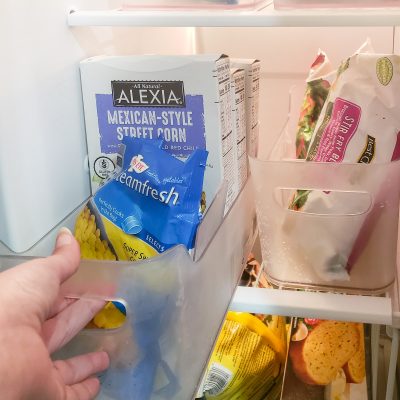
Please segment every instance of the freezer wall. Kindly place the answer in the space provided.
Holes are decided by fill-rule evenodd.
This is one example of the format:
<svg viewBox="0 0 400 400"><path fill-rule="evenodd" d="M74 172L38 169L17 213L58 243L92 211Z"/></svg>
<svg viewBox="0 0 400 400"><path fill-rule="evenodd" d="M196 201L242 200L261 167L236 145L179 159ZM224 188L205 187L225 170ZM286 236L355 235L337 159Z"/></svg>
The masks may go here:
<svg viewBox="0 0 400 400"><path fill-rule="evenodd" d="M0 36L2 44L0 114L0 240L15 252L23 252L33 246L58 223L89 197L90 193L86 156L87 152L79 74L79 60L98 54L161 53L186 53L192 51L193 41L192 30L183 28L152 29L151 32L133 28L86 27L70 28L67 24L67 15L72 6L70 2L61 0L56 1L44 0L33 2L17 2L6 0L0 4ZM80 9L111 9L120 6L120 1L89 0L83 1L77 0L72 5Z"/></svg>
<svg viewBox="0 0 400 400"><path fill-rule="evenodd" d="M282 129L287 117L289 104L288 93L291 86L303 84L309 68L319 49L324 50L335 67L343 59L359 48L368 36L376 52L392 53L393 47L393 27L332 27L310 28L290 28L275 27L271 28L197 28L197 52L224 52L235 57L258 58L262 60L260 95L260 144L259 149L261 157L269 152L274 142Z"/></svg>

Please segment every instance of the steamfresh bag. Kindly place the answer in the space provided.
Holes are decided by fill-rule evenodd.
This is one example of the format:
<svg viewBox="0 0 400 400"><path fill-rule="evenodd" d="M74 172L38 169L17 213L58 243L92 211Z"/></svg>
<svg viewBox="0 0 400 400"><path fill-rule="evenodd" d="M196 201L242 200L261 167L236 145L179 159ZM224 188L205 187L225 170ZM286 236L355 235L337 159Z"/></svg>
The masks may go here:
<svg viewBox="0 0 400 400"><path fill-rule="evenodd" d="M123 161L122 170L104 186L99 189L90 201L79 218L76 227L76 236L81 245L82 256L92 258L96 253L96 247L105 248L104 253L107 258L132 261L141 260L157 255L178 244L184 244L189 250L193 247L196 230L201 218L199 210L204 173L207 156L207 150L197 150L185 161L181 161L161 149L161 141L156 145L152 143L137 141L128 138L123 141ZM90 224L97 227L94 236L104 238L98 245L86 237L88 231L82 231L80 223L90 212Z"/></svg>
<svg viewBox="0 0 400 400"><path fill-rule="evenodd" d="M400 85L400 56L391 54L386 55L380 54L357 53L343 62L338 70L337 77L332 85L314 130L308 151L306 161L322 162L374 163L385 163L398 159L400 152L400 143L398 135L400 128L400 98L398 89ZM298 239L299 251L307 252L312 266L317 275L325 281L340 280L349 280L352 266L368 241L368 236L379 213L372 211L373 219L369 216L366 220L350 225L341 219L327 231L327 227L322 223L317 226L285 226L286 233L294 234ZM290 208L313 214L325 215L330 214L337 201L338 192L310 190L299 190ZM343 209L357 209L357 195L347 199L347 204L343 204ZM315 240L311 243L303 239L311 235L303 233L308 229L312 229ZM379 203L385 193L377 193L375 201ZM361 177L354 176L355 183ZM331 243L327 238L336 238Z"/></svg>

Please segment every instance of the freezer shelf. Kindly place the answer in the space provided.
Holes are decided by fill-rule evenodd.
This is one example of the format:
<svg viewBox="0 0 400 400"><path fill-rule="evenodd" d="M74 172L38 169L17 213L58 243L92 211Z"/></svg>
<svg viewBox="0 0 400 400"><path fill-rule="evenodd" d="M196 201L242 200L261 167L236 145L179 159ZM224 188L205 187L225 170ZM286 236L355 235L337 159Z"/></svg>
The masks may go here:
<svg viewBox="0 0 400 400"><path fill-rule="evenodd" d="M289 316L328 319L368 323L376 325L386 325L400 330L400 266L397 264L397 278L388 292L381 296L347 294L317 291L312 290L298 291L291 289L275 288L271 289L246 287L238 286L229 307L231 311L281 315ZM257 256L261 259L261 253ZM400 254L398 249L398 259Z"/></svg>
<svg viewBox="0 0 400 400"><path fill-rule="evenodd" d="M382 297L351 295L305 291L300 291L281 289L272 289L237 287L230 309L235 311L303 317L346 321L388 325L392 325L392 300L388 297Z"/></svg>
<svg viewBox="0 0 400 400"><path fill-rule="evenodd" d="M400 330L400 276L398 267L396 280L390 290L383 296L375 296L320 292L310 290L304 291L299 291L287 289L274 289L237 287L230 306L230 311L246 312L315 318L349 321L391 326Z"/></svg>
<svg viewBox="0 0 400 400"><path fill-rule="evenodd" d="M400 25L400 8L370 9L330 9L286 10L282 11L274 9L272 4L259 10L253 11L134 11L111 10L107 11L93 10L71 10L68 16L68 26L131 26L144 27L148 26L159 27L317 27L340 26L395 26Z"/></svg>

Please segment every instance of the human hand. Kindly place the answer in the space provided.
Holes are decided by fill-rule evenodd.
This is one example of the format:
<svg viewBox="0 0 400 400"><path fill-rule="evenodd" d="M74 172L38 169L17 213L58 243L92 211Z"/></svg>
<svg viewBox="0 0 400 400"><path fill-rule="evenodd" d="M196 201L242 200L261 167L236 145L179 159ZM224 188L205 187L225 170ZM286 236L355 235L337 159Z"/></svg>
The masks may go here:
<svg viewBox="0 0 400 400"><path fill-rule="evenodd" d="M109 358L106 352L98 352L77 356L64 361L52 361L50 355L66 343L81 330L104 305L104 301L84 299L75 300L63 298L60 294L60 285L77 270L80 260L79 245L67 229L62 229L57 238L53 255L49 257L30 261L0 273L0 398L6 400L91 400L97 395L100 385L99 380L92 376L109 367Z"/></svg>

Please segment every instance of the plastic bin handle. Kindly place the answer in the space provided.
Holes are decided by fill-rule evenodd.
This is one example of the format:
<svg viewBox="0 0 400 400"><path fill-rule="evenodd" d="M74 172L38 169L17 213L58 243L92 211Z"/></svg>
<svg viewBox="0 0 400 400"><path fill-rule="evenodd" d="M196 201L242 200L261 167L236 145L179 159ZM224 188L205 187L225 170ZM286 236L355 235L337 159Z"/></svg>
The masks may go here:
<svg viewBox="0 0 400 400"><path fill-rule="evenodd" d="M371 209L373 205L373 198L371 194L365 191L342 191L336 190L322 189L275 187L272 194L275 204L289 213L292 212L320 216L353 216L367 214ZM296 209L297 205L303 205L301 209Z"/></svg>

